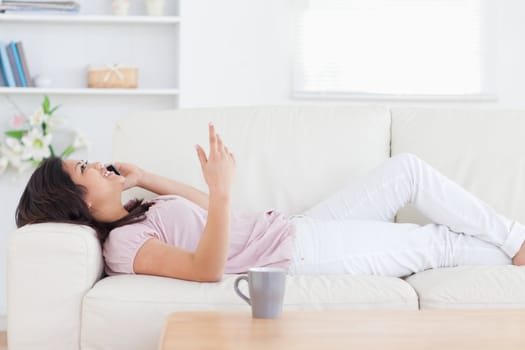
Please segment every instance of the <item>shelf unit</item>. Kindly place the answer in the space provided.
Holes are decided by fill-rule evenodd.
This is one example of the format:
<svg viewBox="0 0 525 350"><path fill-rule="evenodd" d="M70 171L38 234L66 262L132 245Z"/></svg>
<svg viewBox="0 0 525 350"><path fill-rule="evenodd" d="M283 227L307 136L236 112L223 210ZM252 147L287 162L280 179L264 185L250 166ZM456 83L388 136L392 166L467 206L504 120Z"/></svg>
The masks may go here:
<svg viewBox="0 0 525 350"><path fill-rule="evenodd" d="M165 96L178 105L179 87L179 38L181 18L178 14L178 1L166 0L166 16L145 16L145 9L136 8L131 10L129 16L115 16L110 13L111 0L78 0L81 4L81 12L77 14L58 14L32 13L0 14L0 42L22 41L31 75L42 75L51 79L52 87L45 88L0 87L0 94L11 95L33 95L44 94L90 96L128 96L132 97L149 96ZM87 65L92 64L106 64L108 63L130 64L139 67L139 83L137 89L101 89L87 88Z"/></svg>

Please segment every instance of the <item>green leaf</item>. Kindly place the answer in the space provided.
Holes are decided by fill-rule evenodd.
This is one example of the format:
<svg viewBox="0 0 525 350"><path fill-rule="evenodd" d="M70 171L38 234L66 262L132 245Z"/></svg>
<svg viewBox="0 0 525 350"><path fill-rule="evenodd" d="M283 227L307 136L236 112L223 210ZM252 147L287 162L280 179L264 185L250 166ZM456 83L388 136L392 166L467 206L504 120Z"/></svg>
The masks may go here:
<svg viewBox="0 0 525 350"><path fill-rule="evenodd" d="M29 131L27 130L11 130L9 131L5 131L5 135L10 137L15 138L19 140L21 140L24 134L25 134Z"/></svg>
<svg viewBox="0 0 525 350"><path fill-rule="evenodd" d="M62 106L60 105L58 105L54 107L49 111L49 113L47 114L51 115L60 107Z"/></svg>
<svg viewBox="0 0 525 350"><path fill-rule="evenodd" d="M49 145L49 149L51 153L51 157L55 157L55 152L52 146L53 145Z"/></svg>
<svg viewBox="0 0 525 350"><path fill-rule="evenodd" d="M75 151L75 148L71 145L69 145L62 153L59 157L65 159L66 158L70 155Z"/></svg>
<svg viewBox="0 0 525 350"><path fill-rule="evenodd" d="M44 99L42 105L43 110L45 114L49 114L50 102L49 97L47 95L43 97L45 98Z"/></svg>

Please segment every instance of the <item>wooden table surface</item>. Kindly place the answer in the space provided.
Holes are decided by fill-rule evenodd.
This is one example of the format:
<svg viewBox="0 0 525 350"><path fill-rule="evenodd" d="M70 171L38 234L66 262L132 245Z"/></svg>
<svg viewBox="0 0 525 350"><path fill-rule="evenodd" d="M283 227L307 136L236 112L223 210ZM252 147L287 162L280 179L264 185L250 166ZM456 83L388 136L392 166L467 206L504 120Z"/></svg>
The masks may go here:
<svg viewBox="0 0 525 350"><path fill-rule="evenodd" d="M510 309L508 310L454 310L396 311L392 310L384 311L375 310L357 311L284 311L282 317L277 319L253 319L249 311L243 312L177 312L168 317L160 344L162 350L181 349L262 349L266 350L285 349L401 349L405 350L414 349L458 349L465 350L500 349L504 350L525 349L525 310Z"/></svg>

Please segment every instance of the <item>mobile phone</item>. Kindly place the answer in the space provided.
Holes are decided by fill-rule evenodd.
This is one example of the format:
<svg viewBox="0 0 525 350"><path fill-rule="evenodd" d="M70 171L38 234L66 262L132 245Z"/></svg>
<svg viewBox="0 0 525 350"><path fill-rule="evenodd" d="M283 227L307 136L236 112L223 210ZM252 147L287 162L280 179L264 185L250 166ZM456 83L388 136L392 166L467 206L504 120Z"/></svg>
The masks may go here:
<svg viewBox="0 0 525 350"><path fill-rule="evenodd" d="M110 164L106 166L106 170L110 171L116 174L116 175L120 176L121 174L115 166L111 164Z"/></svg>

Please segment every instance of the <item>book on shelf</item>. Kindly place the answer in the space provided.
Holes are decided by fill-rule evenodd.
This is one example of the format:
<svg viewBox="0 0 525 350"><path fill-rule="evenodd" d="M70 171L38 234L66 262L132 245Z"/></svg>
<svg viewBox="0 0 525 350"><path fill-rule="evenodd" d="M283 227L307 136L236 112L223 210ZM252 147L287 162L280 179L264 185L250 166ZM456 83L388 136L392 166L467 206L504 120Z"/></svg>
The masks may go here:
<svg viewBox="0 0 525 350"><path fill-rule="evenodd" d="M13 3L36 3L40 4L42 3L61 4L75 2L71 0L54 0L56 1L43 0L0 0L0 3L4 2Z"/></svg>
<svg viewBox="0 0 525 350"><path fill-rule="evenodd" d="M12 41L9 45L13 54L15 62L15 65L21 81L21 85L22 87L26 87L28 86L25 77L21 61L16 44L16 43Z"/></svg>
<svg viewBox="0 0 525 350"><path fill-rule="evenodd" d="M7 84L6 85L10 87L15 87L16 85L10 63L7 53L6 49L6 45L2 42L0 40L0 65L5 78Z"/></svg>
<svg viewBox="0 0 525 350"><path fill-rule="evenodd" d="M23 73L26 83L27 87L34 87L34 84L31 77L28 66L22 42L18 41L17 43L16 41L16 47L21 64Z"/></svg>
<svg viewBox="0 0 525 350"><path fill-rule="evenodd" d="M3 87L7 86L7 83L4 77L4 75L2 69L0 69L0 87ZM0 59L0 66L1 64L1 57Z"/></svg>
<svg viewBox="0 0 525 350"><path fill-rule="evenodd" d="M12 41L7 44L0 42L0 75L2 75L4 82L0 82L0 86L15 87L34 87L34 84L29 72L29 69L22 42L20 41L16 42Z"/></svg>
<svg viewBox="0 0 525 350"><path fill-rule="evenodd" d="M9 61L10 66L13 73L16 88L17 87L22 87L22 80L21 82L20 74L17 68L15 57L14 55L12 46L9 44L7 44L6 47L7 54Z"/></svg>
<svg viewBox="0 0 525 350"><path fill-rule="evenodd" d="M78 13L80 8L80 3L73 1L37 1L5 0L0 2L0 12L5 13L30 12L53 12Z"/></svg>

